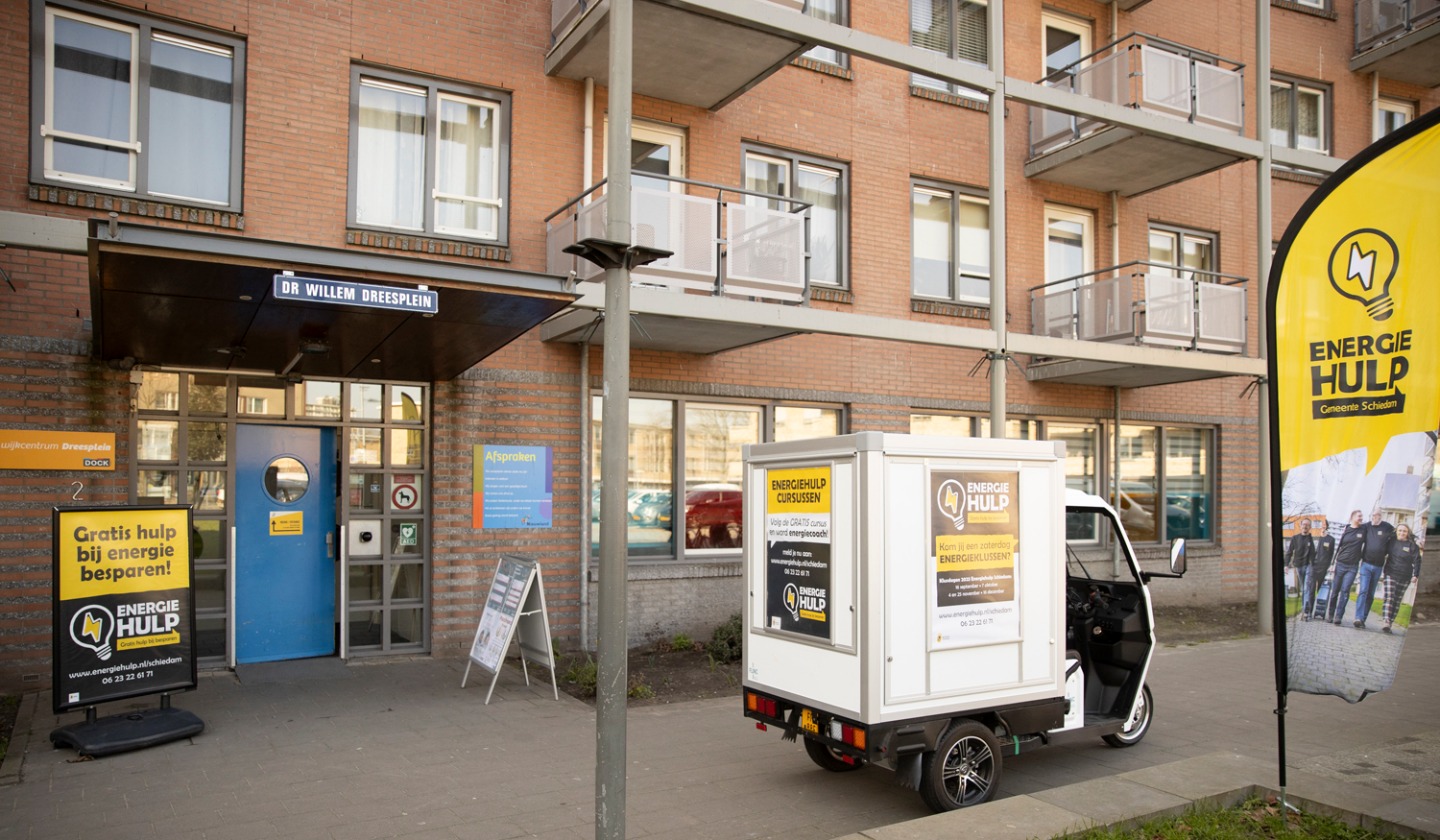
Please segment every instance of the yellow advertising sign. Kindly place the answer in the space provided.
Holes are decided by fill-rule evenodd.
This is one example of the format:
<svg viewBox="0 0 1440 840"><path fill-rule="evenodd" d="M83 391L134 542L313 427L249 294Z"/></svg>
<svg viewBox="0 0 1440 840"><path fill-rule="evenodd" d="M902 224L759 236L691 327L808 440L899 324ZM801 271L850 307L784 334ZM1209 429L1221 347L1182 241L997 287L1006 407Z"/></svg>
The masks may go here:
<svg viewBox="0 0 1440 840"><path fill-rule="evenodd" d="M114 471L116 436L112 433L57 431L0 430L0 469Z"/></svg>
<svg viewBox="0 0 1440 840"><path fill-rule="evenodd" d="M1440 332L1433 323L1440 299L1440 249L1435 248L1440 213L1440 124L1386 149L1326 192L1316 193L1319 199L1287 242L1279 256L1274 311L1280 469L1285 470L1347 450L1366 446L1367 469L1373 469L1389 439L1408 432L1434 432L1440 413L1440 378L1433 375L1440 360Z"/></svg>
<svg viewBox="0 0 1440 840"><path fill-rule="evenodd" d="M814 468L778 469L769 471L767 482L767 513L829 513L831 509L830 500L830 467L815 467Z"/></svg>
<svg viewBox="0 0 1440 840"><path fill-rule="evenodd" d="M56 560L60 598L64 600L92 599L102 596L157 590L182 589L190 585L189 557L183 556L189 545L189 513L182 508L143 510L125 509L64 512L57 538L58 555Z"/></svg>

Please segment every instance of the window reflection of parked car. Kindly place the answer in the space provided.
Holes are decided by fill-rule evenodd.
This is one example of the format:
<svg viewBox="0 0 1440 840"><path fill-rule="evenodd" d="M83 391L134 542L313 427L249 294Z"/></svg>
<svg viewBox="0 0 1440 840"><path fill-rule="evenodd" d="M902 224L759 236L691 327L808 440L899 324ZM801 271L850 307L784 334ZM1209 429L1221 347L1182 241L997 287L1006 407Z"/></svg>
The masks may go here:
<svg viewBox="0 0 1440 840"><path fill-rule="evenodd" d="M630 515L630 523L648 527L663 527L668 528L673 518L673 507L670 493L664 493L662 498L641 504L634 509Z"/></svg>
<svg viewBox="0 0 1440 840"><path fill-rule="evenodd" d="M686 544L688 548L720 548L739 547L741 543L742 519L742 492L739 486L732 484L702 484L689 489L685 499Z"/></svg>

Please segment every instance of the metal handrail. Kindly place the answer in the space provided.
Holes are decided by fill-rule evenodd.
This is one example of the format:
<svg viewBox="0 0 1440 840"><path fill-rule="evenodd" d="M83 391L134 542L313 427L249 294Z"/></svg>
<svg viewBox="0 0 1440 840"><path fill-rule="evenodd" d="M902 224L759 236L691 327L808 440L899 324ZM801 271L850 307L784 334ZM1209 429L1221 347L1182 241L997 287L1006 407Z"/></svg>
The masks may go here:
<svg viewBox="0 0 1440 840"><path fill-rule="evenodd" d="M721 194L730 193L786 202L791 208L791 212L799 213L809 210L814 204L790 197L692 179L675 176L646 173L642 177L658 180L715 190ZM608 183L609 178L605 178L570 199L558 209L545 217L542 222L548 223Z"/></svg>
<svg viewBox="0 0 1440 840"><path fill-rule="evenodd" d="M1246 64L1160 37L1137 31L1131 31L1125 35L1048 74L1039 81L1042 84L1073 76L1093 60L1103 54L1107 55L1128 42L1135 41L1125 49L1141 46L1141 42L1154 45L1172 53L1218 66L1229 65L1229 70L1242 71Z"/></svg>
<svg viewBox="0 0 1440 840"><path fill-rule="evenodd" d="M1201 282L1211 282L1223 285L1236 285L1248 283L1248 277L1201 269L1194 269L1177 265L1146 260L1135 260L1109 267L1098 269L1030 287L1028 291L1032 293L1048 287L1068 283L1077 283L1085 278L1113 274L1119 275L1125 269L1135 266L1147 266L1168 271L1223 279L1214 279ZM1131 272L1132 276L1138 275L1143 276L1145 272Z"/></svg>

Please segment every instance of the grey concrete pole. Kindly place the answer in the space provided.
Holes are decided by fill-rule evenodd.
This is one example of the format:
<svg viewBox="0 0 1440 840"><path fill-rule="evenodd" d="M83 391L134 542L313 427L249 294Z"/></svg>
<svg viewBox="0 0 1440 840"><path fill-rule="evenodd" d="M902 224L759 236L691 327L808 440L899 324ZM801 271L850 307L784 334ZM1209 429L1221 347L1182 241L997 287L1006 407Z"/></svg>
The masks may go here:
<svg viewBox="0 0 1440 840"><path fill-rule="evenodd" d="M627 261L607 270L604 326L601 482L601 535L598 600L595 837L599 840L625 840L627 740L627 535L625 518L628 478L630 307L630 269ZM606 205L606 238L614 242L631 243L631 195L632 39L633 9L631 0L609 0L609 108Z"/></svg>
<svg viewBox="0 0 1440 840"><path fill-rule="evenodd" d="M1257 45L1256 50L1256 110L1257 137L1261 142L1262 155L1256 164L1256 214L1258 293L1258 330L1259 354L1264 356L1267 350L1269 326L1266 321L1272 241L1271 151L1269 133L1271 123L1270 80L1270 0L1256 0ZM1258 433L1257 552L1257 609L1259 632L1268 634L1273 632L1275 619L1272 600L1274 593L1271 565L1272 504L1270 474L1271 451L1268 382L1262 379L1256 392L1258 401Z"/></svg>
<svg viewBox="0 0 1440 840"><path fill-rule="evenodd" d="M1007 281L1006 265L1005 108L1004 0L993 0L990 4L987 31L990 65L994 72L996 89L989 96L989 172L991 280L990 321L997 346L989 367L990 383L990 425L992 438L1006 437L1007 400L1006 393L1007 359L1006 313Z"/></svg>

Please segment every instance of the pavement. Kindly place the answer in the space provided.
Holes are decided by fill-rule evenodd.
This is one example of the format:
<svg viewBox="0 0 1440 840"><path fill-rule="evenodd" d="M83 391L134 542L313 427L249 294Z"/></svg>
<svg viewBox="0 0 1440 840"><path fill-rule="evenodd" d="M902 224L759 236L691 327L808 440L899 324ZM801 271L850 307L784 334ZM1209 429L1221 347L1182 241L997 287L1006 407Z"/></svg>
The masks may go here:
<svg viewBox="0 0 1440 840"><path fill-rule="evenodd" d="M528 687L517 667L505 666L487 706L488 675L475 669L462 690L465 661L428 658L366 663L314 660L202 673L198 688L173 700L205 721L204 733L163 745L88 761L48 741L53 728L83 719L81 713L53 714L49 692L26 694L9 754L0 767L0 838L209 838L450 838L575 840L595 837L595 715L592 708L562 693L555 699L545 669L532 668ZM627 838L846 840L937 840L961 835L1002 840L1052 837L1063 831L1180 811L1196 803L1230 803L1279 786L1272 640L1267 637L1159 649L1148 678L1157 704L1152 729L1139 745L1121 750L1081 735L1005 760L999 796L990 804L932 816L917 796L876 767L837 775L817 768L799 746L742 718L738 698L639 707L628 712ZM1290 804L1365 824L1440 839L1440 624L1411 627L1392 688L1353 705L1335 697L1290 693L1286 721L1286 799ZM101 716L155 707L156 697L101 706Z"/></svg>

